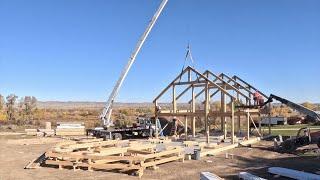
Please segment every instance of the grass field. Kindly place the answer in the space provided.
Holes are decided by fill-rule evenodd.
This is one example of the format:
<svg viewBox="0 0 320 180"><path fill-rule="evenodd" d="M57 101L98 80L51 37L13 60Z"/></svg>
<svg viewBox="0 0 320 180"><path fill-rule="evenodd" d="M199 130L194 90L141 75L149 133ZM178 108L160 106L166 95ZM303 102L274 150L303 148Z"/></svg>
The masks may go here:
<svg viewBox="0 0 320 180"><path fill-rule="evenodd" d="M301 124L297 125L287 125L273 126L272 129L272 135L292 136L296 136L299 129L304 127L308 127L311 128L311 132L320 131L320 126L315 126L304 124ZM262 130L266 132L268 131L268 127L263 127Z"/></svg>

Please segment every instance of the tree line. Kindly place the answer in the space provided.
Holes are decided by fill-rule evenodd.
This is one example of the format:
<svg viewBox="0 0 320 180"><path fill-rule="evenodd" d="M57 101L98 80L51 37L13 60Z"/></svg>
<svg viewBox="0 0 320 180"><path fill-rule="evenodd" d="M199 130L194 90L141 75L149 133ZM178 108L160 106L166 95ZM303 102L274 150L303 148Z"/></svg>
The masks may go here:
<svg viewBox="0 0 320 180"><path fill-rule="evenodd" d="M29 121L34 119L34 111L36 110L37 104L37 98L33 96L29 96L21 97L19 100L18 98L15 94L11 94L5 97L4 96L0 94L0 120L6 120L11 123L15 123L19 124L23 121Z"/></svg>

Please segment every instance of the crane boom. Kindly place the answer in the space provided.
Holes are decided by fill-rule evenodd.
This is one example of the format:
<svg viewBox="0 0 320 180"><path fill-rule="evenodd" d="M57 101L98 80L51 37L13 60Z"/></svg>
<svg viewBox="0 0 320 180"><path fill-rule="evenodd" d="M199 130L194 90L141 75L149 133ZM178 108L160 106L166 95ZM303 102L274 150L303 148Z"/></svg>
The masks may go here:
<svg viewBox="0 0 320 180"><path fill-rule="evenodd" d="M115 85L113 90L109 97L109 98L100 116L102 122L102 126L109 127L113 125L112 119L111 121L112 107L115 99L118 94L121 87L126 77L140 50L149 34L157 20L168 1L169 0L162 0L162 1L159 7L151 20L148 25L145 31L142 35L137 44L128 61L128 62L122 71L118 80Z"/></svg>
<svg viewBox="0 0 320 180"><path fill-rule="evenodd" d="M271 100L274 99L280 102L297 111L303 114L307 115L313 119L315 121L320 121L320 115L318 114L314 111L299 104L292 102L288 100L275 95L271 94L268 100L265 104L266 104L273 101Z"/></svg>

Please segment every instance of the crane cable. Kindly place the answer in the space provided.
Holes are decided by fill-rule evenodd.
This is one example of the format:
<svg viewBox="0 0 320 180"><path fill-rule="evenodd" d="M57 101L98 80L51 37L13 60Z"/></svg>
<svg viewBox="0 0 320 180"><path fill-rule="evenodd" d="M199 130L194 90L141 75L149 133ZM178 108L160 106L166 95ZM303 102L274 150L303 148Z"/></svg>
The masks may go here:
<svg viewBox="0 0 320 180"><path fill-rule="evenodd" d="M191 63L191 67L194 68L195 68L195 65L194 60L192 55L190 42L188 42L187 51L185 57L183 66L181 71L181 75L182 75L183 72L187 63L188 59L190 59ZM197 79L199 81L198 73L197 75L196 73ZM181 82L181 80L182 76L181 76L180 77L179 82Z"/></svg>

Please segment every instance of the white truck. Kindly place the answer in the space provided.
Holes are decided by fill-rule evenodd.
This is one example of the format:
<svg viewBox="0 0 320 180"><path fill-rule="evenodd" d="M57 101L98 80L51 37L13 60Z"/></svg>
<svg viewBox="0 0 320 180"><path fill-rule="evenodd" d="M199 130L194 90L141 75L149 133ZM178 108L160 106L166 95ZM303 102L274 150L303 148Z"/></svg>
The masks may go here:
<svg viewBox="0 0 320 180"><path fill-rule="evenodd" d="M271 123L272 127L274 125L286 125L287 123L287 118L283 117L271 117ZM269 117L263 117L261 120L261 125L263 126L265 125L266 127L269 123Z"/></svg>

